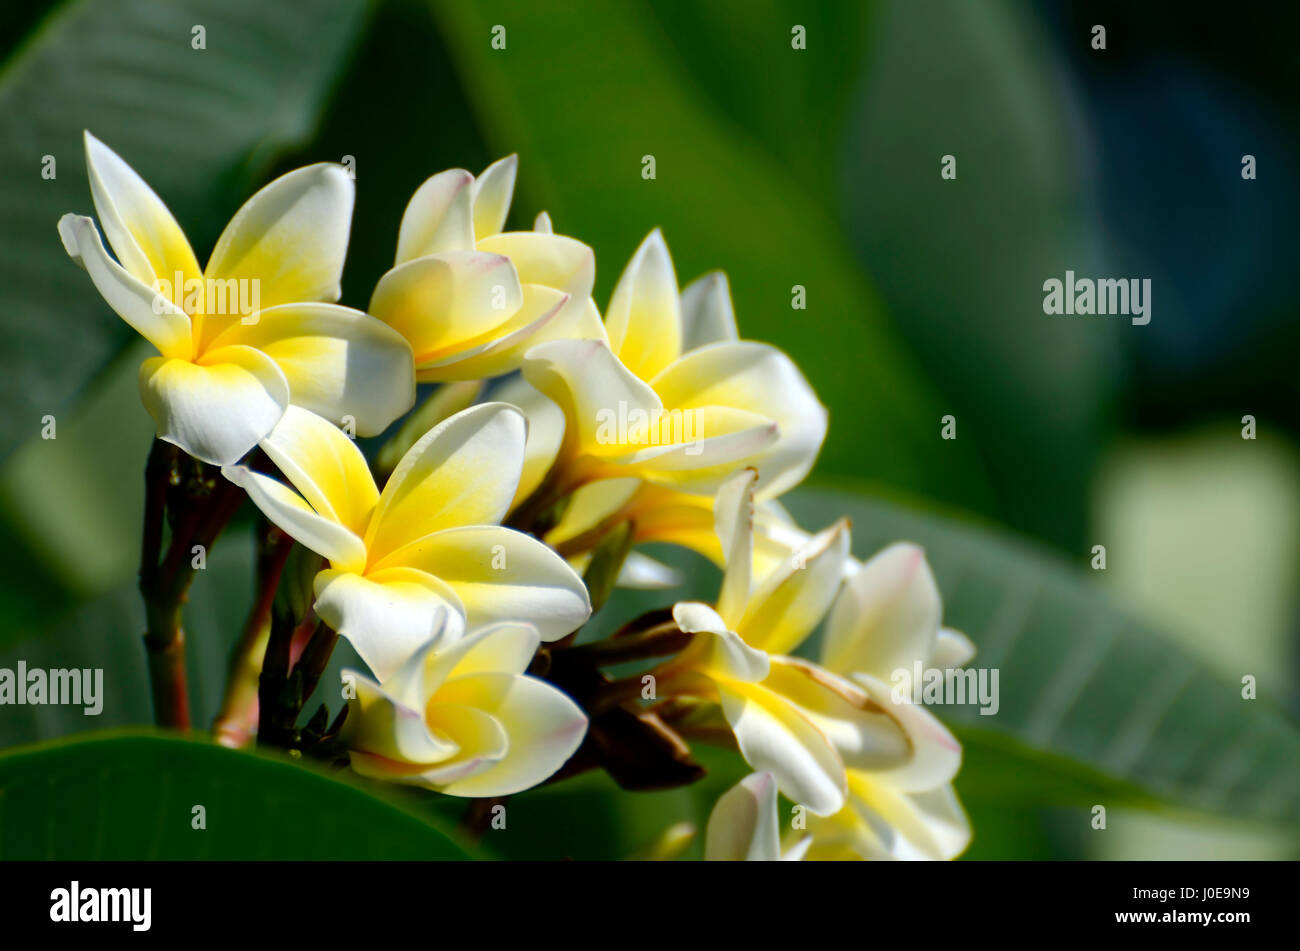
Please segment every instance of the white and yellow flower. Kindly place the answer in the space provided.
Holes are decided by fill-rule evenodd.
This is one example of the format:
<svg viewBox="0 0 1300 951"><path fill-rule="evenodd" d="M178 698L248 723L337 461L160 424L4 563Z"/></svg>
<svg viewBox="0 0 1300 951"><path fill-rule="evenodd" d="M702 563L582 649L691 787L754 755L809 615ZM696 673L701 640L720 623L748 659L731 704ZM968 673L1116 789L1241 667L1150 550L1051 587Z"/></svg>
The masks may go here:
<svg viewBox="0 0 1300 951"><path fill-rule="evenodd" d="M538 411L531 433L530 463L524 491L534 488L546 475L565 494L591 482L628 476L694 493L710 494L741 464L758 471L758 491L771 497L798 483L809 470L826 435L827 415L804 377L789 358L774 346L738 339L726 280L718 273L697 281L679 295L673 264L661 234L656 229L641 244L616 285L600 336L541 343L529 349L522 368L527 382L559 408L556 412ZM518 385L503 397L531 408L540 401Z"/></svg>
<svg viewBox="0 0 1300 951"><path fill-rule="evenodd" d="M776 780L769 772L757 772L746 777L720 797L711 812L706 831L704 858L708 861L798 861L803 857L811 843L810 836L801 836L783 848L779 824Z"/></svg>
<svg viewBox="0 0 1300 951"><path fill-rule="evenodd" d="M118 260L108 256L92 218L68 214L59 221L59 231L69 255L85 268L107 304L159 351L141 366L140 390L160 437L209 464L233 464L272 430L288 405L302 406L339 423L350 417L360 435L376 435L414 403L411 348L389 327L362 312L337 305L354 199L354 184L341 165L317 164L293 171L273 181L246 202L222 233L203 270L182 230L156 193L117 154L86 132L85 144L92 195L101 226Z"/></svg>
<svg viewBox="0 0 1300 951"><path fill-rule="evenodd" d="M402 334L412 346L419 381L488 379L517 369L527 347L548 340L601 335L600 317L591 298L595 270L593 250L579 241L552 233L549 218L539 217L536 231L503 232L515 185L517 161L513 155L491 165L477 178L461 168L441 172L424 182L409 201L400 226L395 266L380 279L372 297L369 311Z"/></svg>
<svg viewBox="0 0 1300 951"><path fill-rule="evenodd" d="M539 784L557 771L582 743L588 718L574 702L557 688L525 673L541 639L536 629L527 623L502 622L461 635L457 627L442 626L404 662L379 682L353 670L343 673L355 688L343 734L354 770L365 776L428 787L456 796L487 797L510 795Z"/></svg>
<svg viewBox="0 0 1300 951"><path fill-rule="evenodd" d="M280 529L330 562L314 579L316 614L351 642L367 665L383 680L430 637L435 613L444 608L449 630L486 626L502 620L528 619L548 642L571 632L590 616L590 600L581 580L561 557L531 536L499 526L516 488L523 456L525 421L518 409L502 403L487 403L459 412L434 427L405 453L380 493L360 450L347 436L317 415L291 407L261 446L298 493L274 479L241 466L222 469Z"/></svg>
<svg viewBox="0 0 1300 951"><path fill-rule="evenodd" d="M951 859L962 853L971 840L970 824L951 786L961 765L961 744L930 712L890 686L906 680L919 660L924 669L958 667L971 660L975 648L963 634L941 626L942 605L938 589L922 550L913 544L892 544L852 572L830 613L821 660L828 668L857 683L874 702L888 709L905 730L910 753L902 762L883 768L848 770L849 800L840 812L827 818L810 817L807 829L814 839L807 857L815 859Z"/></svg>
<svg viewBox="0 0 1300 951"><path fill-rule="evenodd" d="M752 490L758 476L746 469L724 482L715 505L716 529L728 556L721 590L714 608L698 602L679 602L672 611L679 628L697 637L676 656L655 669L661 695L694 697L718 702L745 759L755 770L771 772L783 794L819 816L840 812L848 793L847 767L884 768L903 763L909 754L907 738L889 710L870 698L862 688L808 661L788 655L811 634L830 607L841 584L849 557L849 531L845 521L815 535L791 557L760 578L753 577Z"/></svg>

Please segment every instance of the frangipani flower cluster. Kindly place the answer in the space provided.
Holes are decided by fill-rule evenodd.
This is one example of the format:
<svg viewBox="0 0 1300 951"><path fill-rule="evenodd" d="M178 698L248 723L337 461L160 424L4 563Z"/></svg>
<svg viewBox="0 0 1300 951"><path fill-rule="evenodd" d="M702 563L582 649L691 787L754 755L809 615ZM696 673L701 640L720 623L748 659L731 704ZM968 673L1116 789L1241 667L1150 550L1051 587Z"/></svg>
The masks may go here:
<svg viewBox="0 0 1300 951"><path fill-rule="evenodd" d="M159 351L141 367L141 395L159 436L149 466L142 585L151 625L145 643L172 664L151 664L156 699L176 690L157 674L184 664L179 619L188 581L175 555L196 539L209 543L245 496L260 514L259 592L240 647L245 690L233 679L219 723L251 723L261 742L348 764L364 775L465 797L508 797L557 776L608 765L612 753L686 748L690 715L714 712L755 774L718 801L705 850L716 858L953 858L971 835L951 785L962 755L955 738L924 708L895 700L885 684L899 666L964 664L973 650L964 637L940 626L940 597L920 550L900 544L861 565L852 558L847 520L810 535L777 501L810 472L827 432L828 414L793 361L775 347L741 338L726 276L714 271L681 289L663 234L652 230L621 273L602 317L593 296L596 258L588 245L557 233L544 212L529 231L506 231L518 166L512 155L475 176L459 168L433 175L414 193L397 228L395 265L377 281L365 312L337 305L353 201L353 183L341 166L319 164L286 174L252 196L222 233L204 270L163 202L120 157L86 134L92 198L113 259L92 219L68 214L58 224L64 244L111 307ZM670 571L634 548L649 541L693 548L725 569L715 603L680 601L625 626L634 636L589 644L576 635L608 595L608 578L655 588L677 583ZM349 642L367 669L343 674L345 706L331 724L325 705L301 721L338 635ZM649 711L601 671L606 656L624 660L653 658L658 693ZM416 382L440 385L371 462L354 437L379 435L414 406ZM810 814L799 833L779 842L778 791ZM824 621L827 633L820 663L794 654ZM198 463L192 491L178 491L177 448ZM161 558L163 516L171 515L171 550ZM188 727L183 701L166 723ZM293 552L301 552L309 579L295 576ZM246 733L218 730L224 741L243 742ZM661 781L647 762L645 785Z"/></svg>

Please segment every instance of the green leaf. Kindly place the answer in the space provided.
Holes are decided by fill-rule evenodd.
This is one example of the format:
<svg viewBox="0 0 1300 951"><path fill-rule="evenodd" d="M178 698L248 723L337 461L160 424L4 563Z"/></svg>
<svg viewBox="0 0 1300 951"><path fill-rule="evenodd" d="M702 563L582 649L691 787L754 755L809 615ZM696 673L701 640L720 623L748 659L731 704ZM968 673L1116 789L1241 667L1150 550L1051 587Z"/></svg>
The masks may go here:
<svg viewBox="0 0 1300 951"><path fill-rule="evenodd" d="M942 443L937 437L942 406L900 345L871 286L852 258L833 219L798 176L763 152L677 67L672 47L643 2L553 8L502 2L471 4L434 0L433 9L480 122L498 151L520 153L520 211L550 210L557 231L576 236L597 250L600 305L636 246L654 226L662 226L682 283L714 268L728 272L742 335L778 345L796 360L836 419L852 419L852 425L833 425L820 462L823 471L862 474L975 505L986 496L981 469L963 443ZM792 50L788 25L771 38L773 56L802 57L803 68L818 69L816 54ZM806 288L807 310L792 310L792 287ZM505 25L507 50L492 49L492 28ZM643 156L656 159L656 179L642 179Z"/></svg>
<svg viewBox="0 0 1300 951"><path fill-rule="evenodd" d="M0 859L11 860L220 860L467 859L466 849L438 827L346 783L281 759L171 736L120 734L65 741L0 754ZM206 829L193 829L196 805L203 807Z"/></svg>
<svg viewBox="0 0 1300 951"><path fill-rule="evenodd" d="M1002 532L932 515L834 488L805 488L788 497L789 507L802 526L820 527L847 513L853 521L853 552L861 559L894 541L908 540L924 546L944 599L944 623L967 633L979 650L971 666L999 670L999 710L984 716L974 704L936 709L970 741L966 763L971 788L1006 799L1075 806L1100 793L1140 806L1155 801L1221 815L1295 824L1300 821L1300 728L1268 699L1244 700L1239 682L1216 675L1173 642L1112 606L1104 594L1061 558Z"/></svg>
<svg viewBox="0 0 1300 951"><path fill-rule="evenodd" d="M137 169L171 208L201 255L278 152L306 140L364 21L368 5L347 0L316 0L280 5L254 0L118 0L112 3L73 0L48 17L0 67L0 171L6 227L0 242L0 331L7 343L0 376L0 400L9 410L0 419L0 458L22 439L36 437L43 414L56 414L91 374L131 335L61 248L55 226L62 213L93 208L83 162L82 130L89 128ZM204 27L206 49L192 48L193 27ZM54 179L41 176L46 155L54 158Z"/></svg>

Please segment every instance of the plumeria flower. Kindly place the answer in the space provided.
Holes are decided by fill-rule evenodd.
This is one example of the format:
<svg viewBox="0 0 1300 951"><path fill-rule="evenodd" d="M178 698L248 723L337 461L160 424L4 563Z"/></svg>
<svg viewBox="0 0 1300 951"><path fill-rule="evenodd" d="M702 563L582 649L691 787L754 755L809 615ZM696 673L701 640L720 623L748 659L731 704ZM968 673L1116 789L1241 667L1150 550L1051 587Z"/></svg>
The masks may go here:
<svg viewBox="0 0 1300 951"><path fill-rule="evenodd" d="M363 660L383 680L430 637L437 610L448 611L447 628L461 630L526 617L547 641L564 636L586 620L592 608L584 584L563 559L534 537L498 525L512 498L522 462L525 422L519 410L502 403L486 403L457 413L435 426L407 450L380 493L362 454L353 441L321 417L292 406L261 446L298 493L274 479L241 466L222 469L280 529L330 562L314 579L316 614L351 642Z"/></svg>
<svg viewBox="0 0 1300 951"><path fill-rule="evenodd" d="M782 847L779 825L776 781L770 772L758 772L750 775L719 797L710 815L707 827L704 857L709 861L796 861L802 858L811 843L810 836L798 836L787 848Z"/></svg>
<svg viewBox="0 0 1300 951"><path fill-rule="evenodd" d="M790 358L772 346L738 339L727 283L720 274L708 275L679 294L672 259L658 229L642 242L615 287L601 335L595 339L559 340L531 347L522 365L526 382L559 407L559 413L541 414L533 436L533 457L551 462L530 465L529 476L546 475L566 494L590 482L628 476L691 492L711 494L738 465L753 466L759 473L758 490L773 496L798 483L809 470L826 434L827 412ZM537 402L524 391L518 391L520 403Z"/></svg>
<svg viewBox="0 0 1300 951"><path fill-rule="evenodd" d="M354 185L342 166L318 163L281 176L251 197L222 232L205 269L201 269L184 233L158 196L120 157L87 132L85 144L92 196L101 225L117 259L108 256L92 218L68 214L59 221L59 232L70 256L85 268L107 304L159 351L140 367L141 399L155 421L158 436L209 464L233 464L273 429L288 405L304 407L340 423L349 420L361 435L376 435L414 403L411 349L394 330L362 312L337 305L354 199Z"/></svg>
<svg viewBox="0 0 1300 951"><path fill-rule="evenodd" d="M840 812L827 818L809 817L808 830L813 837L809 858L952 859L969 845L972 829L950 785L961 764L960 742L927 710L891 687L919 661L923 669L960 667L974 656L974 647L965 635L941 626L942 606L938 589L921 548L901 543L886 548L851 574L829 615L821 661L826 667L856 682L875 703L887 706L906 732L911 753L902 763L884 768L848 770L849 801Z"/></svg>
<svg viewBox="0 0 1300 951"><path fill-rule="evenodd" d="M538 784L554 774L581 745L588 721L581 709L555 686L524 674L541 640L537 630L527 623L501 622L462 635L458 627L442 624L413 654L378 682L357 671L343 672L355 689L343 734L354 770L364 776L429 787L455 796L492 797L516 793ZM438 623L449 617L440 609Z"/></svg>
<svg viewBox="0 0 1300 951"><path fill-rule="evenodd" d="M716 529L727 552L725 576L715 607L696 602L678 602L672 612L679 629L697 636L678 655L654 669L663 695L695 697L718 702L743 756L755 770L771 772L782 792L817 816L840 812L848 792L846 767L880 768L904 763L909 753L907 738L889 709L870 698L862 688L808 661L789 656L814 630L835 599L848 562L849 531L845 521L815 535L787 561L760 578L753 575L752 491L758 475L746 469L724 482L715 505Z"/></svg>
<svg viewBox="0 0 1300 951"><path fill-rule="evenodd" d="M593 250L575 239L553 234L549 217L540 216L534 232L503 232L515 185L517 160L514 154L489 166L478 179L463 169L446 170L425 181L411 198L400 225L395 266L380 279L370 303L370 312L401 333L413 348L419 381L469 380L497 376L517 369L527 347L548 340L601 335L600 317L591 298L595 269Z"/></svg>

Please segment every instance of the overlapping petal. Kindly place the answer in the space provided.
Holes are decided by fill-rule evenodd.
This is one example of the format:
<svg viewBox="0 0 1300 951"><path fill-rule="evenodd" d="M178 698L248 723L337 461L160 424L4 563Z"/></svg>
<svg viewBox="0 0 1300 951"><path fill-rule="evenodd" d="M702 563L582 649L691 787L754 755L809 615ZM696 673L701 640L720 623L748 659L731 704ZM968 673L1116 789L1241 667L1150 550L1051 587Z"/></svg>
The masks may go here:
<svg viewBox="0 0 1300 951"><path fill-rule="evenodd" d="M156 424L157 437L178 446L196 458L214 465L229 465L237 461L275 426L289 402L290 389L282 371L269 357L250 347L230 346L205 355L202 364L156 356L141 365L139 380L142 401Z"/></svg>

